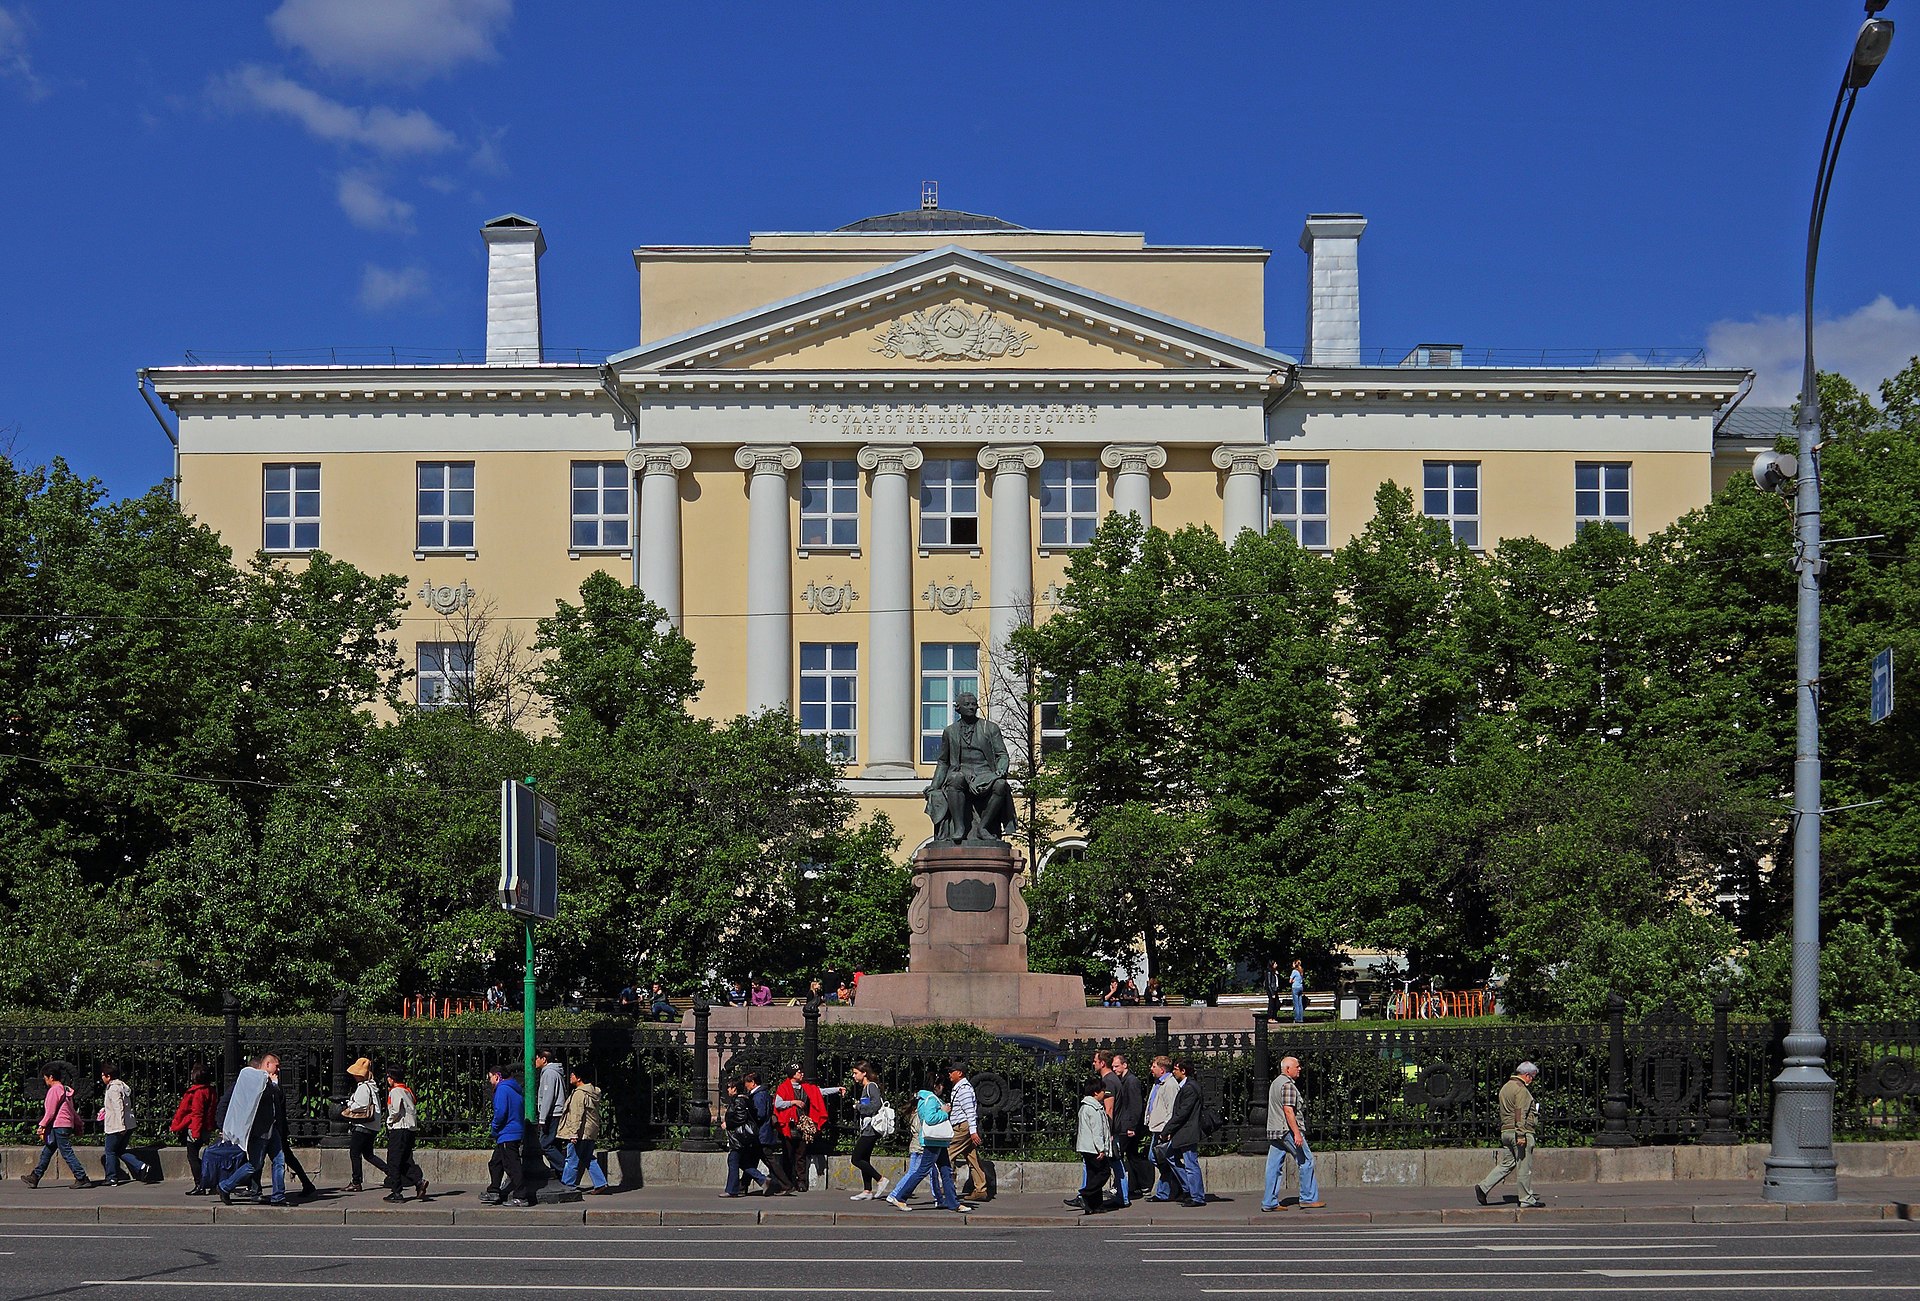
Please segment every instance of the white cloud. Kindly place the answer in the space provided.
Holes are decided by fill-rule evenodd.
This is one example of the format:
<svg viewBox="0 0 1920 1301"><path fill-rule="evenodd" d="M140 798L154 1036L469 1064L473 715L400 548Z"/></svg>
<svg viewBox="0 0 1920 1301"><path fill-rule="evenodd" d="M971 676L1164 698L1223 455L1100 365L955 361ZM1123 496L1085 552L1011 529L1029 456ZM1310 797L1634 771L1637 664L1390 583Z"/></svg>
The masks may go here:
<svg viewBox="0 0 1920 1301"><path fill-rule="evenodd" d="M369 230L412 232L414 206L385 192L378 177L371 172L355 170L343 173L339 178L337 197L340 206L349 219L356 225Z"/></svg>
<svg viewBox="0 0 1920 1301"><path fill-rule="evenodd" d="M370 263L365 265L358 295L359 306L370 312L381 312L429 295L428 273L424 267L416 265L399 268L386 268Z"/></svg>
<svg viewBox="0 0 1920 1301"><path fill-rule="evenodd" d="M0 78L17 82L24 94L31 100L41 100L51 93L35 72L27 49L30 23L24 11L0 6Z"/></svg>
<svg viewBox="0 0 1920 1301"><path fill-rule="evenodd" d="M363 107L340 103L270 69L247 64L214 84L217 96L294 119L315 137L339 144L357 144L388 156L435 153L456 147L457 138L420 109L401 111L382 105Z"/></svg>
<svg viewBox="0 0 1920 1301"><path fill-rule="evenodd" d="M1901 370L1913 356L1920 355L1920 307L1899 305L1884 294L1847 315L1815 319L1815 356L1820 370L1842 374L1876 399L1880 383ZM1757 374L1750 400L1755 405L1790 406L1799 395L1803 360L1803 324L1801 316L1762 314L1745 321L1722 320L1709 327L1706 348L1708 365L1752 368Z"/></svg>
<svg viewBox="0 0 1920 1301"><path fill-rule="evenodd" d="M472 61L490 61L498 57L494 39L512 18L512 0L286 0L266 20L279 43L300 52L322 69L370 79L414 83Z"/></svg>

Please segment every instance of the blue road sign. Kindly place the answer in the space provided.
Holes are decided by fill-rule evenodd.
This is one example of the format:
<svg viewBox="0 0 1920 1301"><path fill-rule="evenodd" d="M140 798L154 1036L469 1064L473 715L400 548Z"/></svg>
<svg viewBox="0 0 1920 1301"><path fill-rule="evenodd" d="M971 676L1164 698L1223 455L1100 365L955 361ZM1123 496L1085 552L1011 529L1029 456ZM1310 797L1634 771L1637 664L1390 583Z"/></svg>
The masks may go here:
<svg viewBox="0 0 1920 1301"><path fill-rule="evenodd" d="M1872 669L1870 709L1870 723L1878 723L1889 717L1893 707L1893 666L1891 649L1881 651L1874 659Z"/></svg>

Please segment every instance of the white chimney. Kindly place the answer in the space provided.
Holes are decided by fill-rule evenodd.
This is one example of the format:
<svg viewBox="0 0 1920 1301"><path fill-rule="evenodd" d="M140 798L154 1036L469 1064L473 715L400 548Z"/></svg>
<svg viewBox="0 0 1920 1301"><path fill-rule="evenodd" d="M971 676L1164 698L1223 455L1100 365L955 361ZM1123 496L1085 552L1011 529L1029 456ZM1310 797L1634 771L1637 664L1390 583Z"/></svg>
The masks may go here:
<svg viewBox="0 0 1920 1301"><path fill-rule="evenodd" d="M497 365L536 363L542 360L542 342L538 262L546 247L538 223L511 212L482 224L482 235L488 246L486 364Z"/></svg>
<svg viewBox="0 0 1920 1301"><path fill-rule="evenodd" d="M1309 283L1304 364L1324 366L1358 366L1360 357L1358 242L1368 222L1358 214L1315 214L1308 216L1299 245L1308 255Z"/></svg>

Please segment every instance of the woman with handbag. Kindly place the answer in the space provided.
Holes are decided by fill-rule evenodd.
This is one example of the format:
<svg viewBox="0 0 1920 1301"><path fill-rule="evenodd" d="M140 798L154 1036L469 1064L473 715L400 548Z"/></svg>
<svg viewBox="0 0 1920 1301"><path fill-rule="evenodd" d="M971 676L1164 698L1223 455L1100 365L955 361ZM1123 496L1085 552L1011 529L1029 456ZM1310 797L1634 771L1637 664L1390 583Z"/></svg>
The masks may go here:
<svg viewBox="0 0 1920 1301"><path fill-rule="evenodd" d="M857 1137L851 1156L851 1167L860 1173L863 1181L863 1191L851 1196L850 1200L861 1201L883 1197L889 1181L872 1166L871 1158L874 1148L883 1132L890 1133L892 1129L892 1108L886 1108L887 1120L885 1131L880 1126L884 1103L871 1061L863 1059L853 1064L852 1075L857 1093L855 1111L858 1121Z"/></svg>
<svg viewBox="0 0 1920 1301"><path fill-rule="evenodd" d="M809 1189L808 1150L826 1126L827 1114L825 1098L821 1089L806 1080L803 1066L796 1063L776 1091L773 1105L784 1136L789 1170L796 1189L803 1192Z"/></svg>
<svg viewBox="0 0 1920 1301"><path fill-rule="evenodd" d="M904 1200L914 1191L922 1175L930 1174L936 1206L941 1209L964 1212L972 1210L972 1206L958 1201L948 1149L954 1138L954 1127L943 1097L947 1082L942 1071L929 1072L925 1088L918 1093L916 1101L916 1117L919 1122L919 1138L923 1151L920 1167L911 1169L893 1194L884 1200L901 1210L913 1210Z"/></svg>
<svg viewBox="0 0 1920 1301"><path fill-rule="evenodd" d="M345 1191L353 1194L363 1190L364 1163L371 1163L384 1178L389 1172L388 1163L374 1154L375 1141L381 1122L382 1102L369 1059L363 1056L347 1067L347 1075L355 1082L353 1091L342 1110L342 1118L348 1122L351 1180Z"/></svg>

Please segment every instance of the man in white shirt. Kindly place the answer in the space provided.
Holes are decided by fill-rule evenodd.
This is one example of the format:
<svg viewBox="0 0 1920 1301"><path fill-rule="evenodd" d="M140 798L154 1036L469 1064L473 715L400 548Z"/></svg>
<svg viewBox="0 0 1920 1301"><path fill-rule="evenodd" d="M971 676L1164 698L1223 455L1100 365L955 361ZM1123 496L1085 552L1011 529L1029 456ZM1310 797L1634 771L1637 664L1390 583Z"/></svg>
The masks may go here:
<svg viewBox="0 0 1920 1301"><path fill-rule="evenodd" d="M958 1193L962 1200L975 1203L991 1200L992 1192L980 1155L979 1115L975 1089L967 1078L964 1065L957 1061L948 1063L948 1076L951 1088L949 1109L954 1128L954 1137L949 1148L949 1159L957 1165L964 1160L968 1171L966 1188Z"/></svg>

